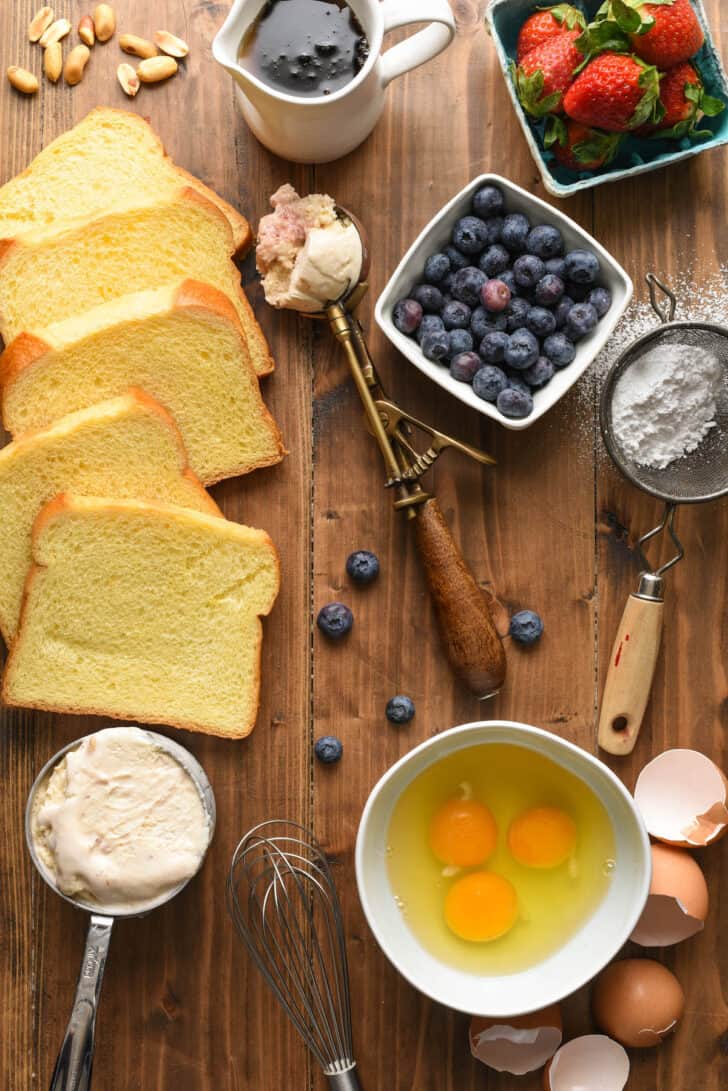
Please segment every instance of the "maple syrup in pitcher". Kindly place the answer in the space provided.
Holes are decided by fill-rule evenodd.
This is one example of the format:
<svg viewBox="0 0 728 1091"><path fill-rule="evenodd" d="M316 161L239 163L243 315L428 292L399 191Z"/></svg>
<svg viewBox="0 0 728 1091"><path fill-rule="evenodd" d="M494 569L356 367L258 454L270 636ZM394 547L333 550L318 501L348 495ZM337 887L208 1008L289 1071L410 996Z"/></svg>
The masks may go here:
<svg viewBox="0 0 728 1091"><path fill-rule="evenodd" d="M331 94L351 82L365 63L369 54L369 44L363 29L349 5L342 0L267 0L260 13L244 35L238 57L241 65L266 84L285 93L302 97L314 97Z"/></svg>

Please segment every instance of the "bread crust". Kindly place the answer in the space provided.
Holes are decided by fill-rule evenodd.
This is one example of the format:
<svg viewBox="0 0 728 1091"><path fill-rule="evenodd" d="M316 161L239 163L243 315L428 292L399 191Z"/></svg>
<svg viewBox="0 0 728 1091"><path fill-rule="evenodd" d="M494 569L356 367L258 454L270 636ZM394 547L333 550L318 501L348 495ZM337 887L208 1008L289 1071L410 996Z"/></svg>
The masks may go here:
<svg viewBox="0 0 728 1091"><path fill-rule="evenodd" d="M19 374L29 367L51 350L51 346L37 335L21 331L5 348L0 357L0 397L4 398L5 387L11 384ZM3 423L5 418L3 411Z"/></svg>

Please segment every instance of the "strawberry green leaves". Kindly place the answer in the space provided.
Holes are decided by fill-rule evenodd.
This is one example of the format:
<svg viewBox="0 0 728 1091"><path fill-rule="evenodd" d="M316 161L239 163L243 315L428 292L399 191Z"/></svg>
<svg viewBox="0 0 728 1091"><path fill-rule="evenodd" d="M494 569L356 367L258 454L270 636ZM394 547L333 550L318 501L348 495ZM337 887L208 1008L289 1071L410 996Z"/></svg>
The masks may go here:
<svg viewBox="0 0 728 1091"><path fill-rule="evenodd" d="M544 96L545 79L543 70L539 69L529 75L522 68L511 63L511 73L514 80L519 101L527 113L534 118L541 118L550 114L560 106L563 94L558 91Z"/></svg>

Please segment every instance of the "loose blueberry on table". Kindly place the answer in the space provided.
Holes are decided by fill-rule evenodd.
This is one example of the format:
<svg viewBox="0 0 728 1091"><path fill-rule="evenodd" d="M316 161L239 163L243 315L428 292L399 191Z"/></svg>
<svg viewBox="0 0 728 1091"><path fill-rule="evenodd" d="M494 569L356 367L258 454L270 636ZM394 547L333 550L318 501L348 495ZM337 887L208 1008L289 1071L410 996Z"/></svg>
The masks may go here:
<svg viewBox="0 0 728 1091"><path fill-rule="evenodd" d="M357 550L349 555L346 562L346 572L354 582L361 584L369 584L377 578L380 570L379 560L375 554L368 550Z"/></svg>
<svg viewBox="0 0 728 1091"><path fill-rule="evenodd" d="M515 641L523 645L531 645L537 642L543 633L544 625L540 616L532 610L522 610L513 615L510 622L509 634Z"/></svg>
<svg viewBox="0 0 728 1091"><path fill-rule="evenodd" d="M386 715L388 720L392 723L399 725L409 723L413 718L415 714L415 706L413 701L408 696L402 695L396 695L389 700L386 706Z"/></svg>
<svg viewBox="0 0 728 1091"><path fill-rule="evenodd" d="M341 640L351 631L353 624L353 614L349 607L339 602L333 602L322 607L317 616L317 625L321 632L329 639L335 641Z"/></svg>
<svg viewBox="0 0 728 1091"><path fill-rule="evenodd" d="M600 265L597 255L583 247L566 251L561 231L552 224L532 224L525 214L507 211L505 193L496 185L486 184L474 194L471 212L456 222L450 242L427 258L422 279L393 309L393 323L400 332L417 340L426 359L448 368L453 379L470 384L478 397L493 404L505 418L523 419L533 412L533 393L546 387L555 372L574 362L577 342L591 334L613 304L609 290L599 283Z"/></svg>
<svg viewBox="0 0 728 1091"><path fill-rule="evenodd" d="M314 747L314 751L318 760L324 764L330 764L338 762L342 756L343 752L343 744L338 738L331 736L323 736L316 740Z"/></svg>

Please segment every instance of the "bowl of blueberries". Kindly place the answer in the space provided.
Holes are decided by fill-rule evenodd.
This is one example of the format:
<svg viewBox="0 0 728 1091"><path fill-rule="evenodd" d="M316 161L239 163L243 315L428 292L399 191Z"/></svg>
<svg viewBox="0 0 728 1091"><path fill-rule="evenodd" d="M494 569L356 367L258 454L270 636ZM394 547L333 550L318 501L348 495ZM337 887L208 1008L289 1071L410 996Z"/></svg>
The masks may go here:
<svg viewBox="0 0 728 1091"><path fill-rule="evenodd" d="M376 303L375 320L393 345L430 379L464 403L511 429L523 429L534 423L568 391L601 351L632 298L633 284L626 272L594 238L567 216L499 175L483 174L471 182L431 220L402 259Z"/></svg>

